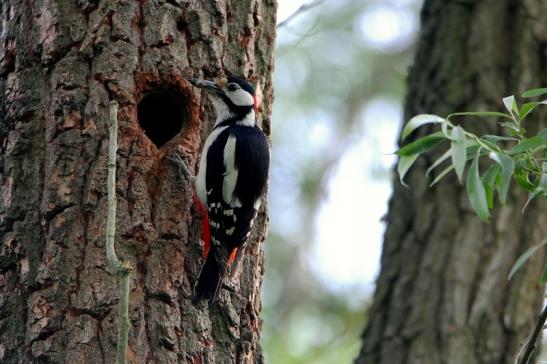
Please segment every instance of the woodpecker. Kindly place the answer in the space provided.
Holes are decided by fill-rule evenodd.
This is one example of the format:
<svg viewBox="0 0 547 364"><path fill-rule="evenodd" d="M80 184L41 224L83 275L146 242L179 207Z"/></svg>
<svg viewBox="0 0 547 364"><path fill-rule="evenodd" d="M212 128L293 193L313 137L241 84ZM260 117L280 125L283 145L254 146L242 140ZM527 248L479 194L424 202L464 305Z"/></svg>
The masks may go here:
<svg viewBox="0 0 547 364"><path fill-rule="evenodd" d="M215 109L217 117L212 131L206 139L202 152L197 176L194 181L196 194L204 216L203 232L205 262L203 266L195 288L195 301L207 298L214 303L218 298L224 279L235 271L244 251L265 190L268 177L270 160L270 149L266 136L256 124L256 114L257 102L254 88L244 79L232 76L214 82L192 78L189 82L208 93Z"/></svg>

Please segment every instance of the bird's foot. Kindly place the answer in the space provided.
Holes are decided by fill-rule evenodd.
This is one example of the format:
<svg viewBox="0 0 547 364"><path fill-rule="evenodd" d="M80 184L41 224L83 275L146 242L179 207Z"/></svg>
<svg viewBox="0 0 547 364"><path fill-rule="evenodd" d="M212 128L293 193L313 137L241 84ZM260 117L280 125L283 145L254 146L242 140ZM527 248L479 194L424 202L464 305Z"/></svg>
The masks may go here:
<svg viewBox="0 0 547 364"><path fill-rule="evenodd" d="M238 291L238 290L235 284L231 282L227 279L225 280L224 280L222 284L222 288L229 292L233 293Z"/></svg>

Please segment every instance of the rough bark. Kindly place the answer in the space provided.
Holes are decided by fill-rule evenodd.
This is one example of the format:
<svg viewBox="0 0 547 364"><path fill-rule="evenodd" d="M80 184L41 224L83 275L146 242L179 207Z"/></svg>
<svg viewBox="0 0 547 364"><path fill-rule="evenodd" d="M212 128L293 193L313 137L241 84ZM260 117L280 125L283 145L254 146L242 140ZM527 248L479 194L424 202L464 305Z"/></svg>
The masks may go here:
<svg viewBox="0 0 547 364"><path fill-rule="evenodd" d="M264 261L260 242L249 249L240 273L231 282L236 291L223 293L219 305L191 304L192 291L201 263L199 215L192 207L192 187L179 179L175 167L164 157L174 149L181 149L195 165L202 142L212 127L213 115L209 101L185 80L189 76L217 77L232 73L248 76L262 96L261 126L269 135L272 94L272 57L275 35L275 0L214 1L172 0L114 1L82 0L2 0L0 8L0 363L112 363L115 355L117 282L105 259L106 190L109 99L120 103L117 186L118 202L116 247L119 255L136 267L131 280L129 359L130 363L263 363L260 345L260 287ZM182 112L183 126L161 148L152 143L138 123L137 106L141 98L154 91L167 90ZM266 209L261 210L251 240L262 242L267 226Z"/></svg>
<svg viewBox="0 0 547 364"><path fill-rule="evenodd" d="M421 160L408 178L410 189L406 189L397 182L390 202L379 279L363 337L363 346L355 363L393 364L400 363L440 364L447 363L462 364L511 363L515 354L532 329L534 320L541 310L543 291L539 281L544 262L544 252L539 253L508 283L507 278L510 268L521 253L547 236L547 216L544 204L536 204L521 213L526 196L513 185L508 205L496 208L491 224L484 224L475 216L468 203L465 191L453 177L428 190L424 171L436 155ZM503 96L547 84L546 52L547 28L541 16L547 11L547 0L524 0L460 1L426 0L422 10L422 29L414 65L411 71L405 113L405 120L418 113L436 113L442 115L457 111L496 110L502 107L500 101ZM494 121L468 119L465 126L481 133L500 132ZM530 132L546 125L536 116L525 123Z"/></svg>

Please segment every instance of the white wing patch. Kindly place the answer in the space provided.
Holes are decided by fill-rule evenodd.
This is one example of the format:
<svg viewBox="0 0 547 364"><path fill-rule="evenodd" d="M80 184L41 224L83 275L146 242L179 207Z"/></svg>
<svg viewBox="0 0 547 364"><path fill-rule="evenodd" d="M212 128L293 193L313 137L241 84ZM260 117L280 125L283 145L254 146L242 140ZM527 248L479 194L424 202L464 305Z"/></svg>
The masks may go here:
<svg viewBox="0 0 547 364"><path fill-rule="evenodd" d="M221 127L214 130L208 137L204 145L199 166L198 174L195 182L195 186L197 194L199 198L204 205L207 205L207 199L206 180L207 158L208 150L212 144L216 139L227 127Z"/></svg>
<svg viewBox="0 0 547 364"><path fill-rule="evenodd" d="M235 164L236 139L234 136L230 135L227 140L224 150L224 163L226 171L224 175L222 192L225 203L232 205L237 200L239 200L234 194L235 187L237 182L238 170Z"/></svg>

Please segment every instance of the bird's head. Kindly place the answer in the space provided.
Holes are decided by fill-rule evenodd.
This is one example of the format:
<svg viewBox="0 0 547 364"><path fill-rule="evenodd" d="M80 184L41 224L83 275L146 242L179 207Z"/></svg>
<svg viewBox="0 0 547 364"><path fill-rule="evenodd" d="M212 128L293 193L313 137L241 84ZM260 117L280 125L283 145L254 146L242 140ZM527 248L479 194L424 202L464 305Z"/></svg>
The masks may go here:
<svg viewBox="0 0 547 364"><path fill-rule="evenodd" d="M195 86L203 89L209 92L217 113L217 124L228 120L232 120L246 124L252 123L254 126L255 118L255 109L257 106L257 102L254 88L245 79L233 76L230 76L226 78L222 78L217 81L203 80L195 78L189 80Z"/></svg>

